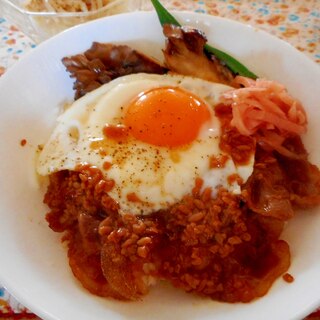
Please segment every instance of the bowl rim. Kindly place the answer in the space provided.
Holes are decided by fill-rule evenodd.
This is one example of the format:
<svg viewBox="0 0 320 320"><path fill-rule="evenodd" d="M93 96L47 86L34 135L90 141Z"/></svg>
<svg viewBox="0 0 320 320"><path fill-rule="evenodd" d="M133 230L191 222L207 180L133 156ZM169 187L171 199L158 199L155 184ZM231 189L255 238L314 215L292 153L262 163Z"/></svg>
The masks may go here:
<svg viewBox="0 0 320 320"><path fill-rule="evenodd" d="M304 310L300 311L300 315L307 315L307 313L311 312L316 307L315 303L310 306L310 303ZM316 63L314 62L302 53L297 51L295 51L298 56L303 57L304 57L304 60L308 59L308 64L312 63L312 66L316 66ZM291 50L294 48L283 41L277 38L279 42L277 43L281 44ZM259 30L259 34L261 32L266 35L270 38L271 36L274 40L275 37L266 33L266 32ZM221 19L230 21L231 20L225 18L215 17L216 19L221 20ZM83 29L83 25L74 27L75 28ZM33 310L38 310L40 314L40 312L38 308L33 306ZM4 75L4 77L8 76L11 72L10 71ZM114 19L114 17L108 17L106 18L102 18L105 19ZM44 43L40 46L44 46L48 45L48 43ZM47 319L54 319L49 317L50 315L47 314L45 315L49 318ZM11 69L11 70L15 70L17 64ZM239 26L239 22L233 21L233 23L237 23ZM196 13L198 14L202 16L204 14L200 13ZM96 22L87 22L90 23L98 23ZM24 56L23 60L27 61ZM68 29L65 33L69 33ZM190 14L195 15L195 12ZM58 35L54 37L61 37ZM179 12L179 14L182 13L183 12ZM132 14L134 13L130 13L128 14ZM1 88L1 84L0 82L0 86ZM138 13L141 14L141 13L142 12ZM25 296L27 296L26 293ZM318 306L318 301L317 304Z"/></svg>

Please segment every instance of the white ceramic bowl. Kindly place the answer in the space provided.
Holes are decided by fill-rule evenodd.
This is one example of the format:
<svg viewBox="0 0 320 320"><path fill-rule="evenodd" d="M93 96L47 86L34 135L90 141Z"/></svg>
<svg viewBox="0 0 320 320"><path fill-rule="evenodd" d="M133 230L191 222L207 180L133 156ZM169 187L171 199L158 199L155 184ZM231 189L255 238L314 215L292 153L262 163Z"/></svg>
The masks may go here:
<svg viewBox="0 0 320 320"><path fill-rule="evenodd" d="M45 142L54 126L61 103L73 98L72 83L61 62L62 57L84 51L91 46L92 41L126 43L161 60L164 38L155 13L136 12L131 14L118 15L95 21L70 29L43 43L15 65L0 80L1 113L0 122L0 178L0 281L24 304L41 317L48 320L157 319L212 319L279 320L300 319L320 304L320 209L299 213L287 226L282 237L290 243L292 254L292 264L289 271L296 279L291 285L279 278L266 296L248 304L232 304L220 303L186 294L165 285L157 286L141 302L127 303L95 297L82 288L74 278L69 268L65 250L60 241L60 236L49 229L44 218L47 208L42 204L43 190L39 187L34 172L34 155L38 144ZM276 80L285 84L293 95L302 101L309 116L309 130L304 140L313 163L320 164L320 127L318 123L320 116L320 68L314 63L288 44L266 33L236 22L211 16L189 13L174 13L181 22L198 27L206 32L210 43L232 54L260 76ZM27 140L26 146L20 147L21 138Z"/></svg>

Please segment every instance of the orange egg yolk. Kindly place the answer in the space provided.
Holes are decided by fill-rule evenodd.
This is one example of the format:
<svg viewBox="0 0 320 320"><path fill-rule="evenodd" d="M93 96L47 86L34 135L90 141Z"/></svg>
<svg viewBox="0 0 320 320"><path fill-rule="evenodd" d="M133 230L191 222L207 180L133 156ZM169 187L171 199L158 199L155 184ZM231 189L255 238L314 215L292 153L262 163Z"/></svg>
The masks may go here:
<svg viewBox="0 0 320 320"><path fill-rule="evenodd" d="M177 87L160 87L142 93L129 104L124 120L124 124L128 127L132 136L139 140L156 146L177 147L190 143L197 138L199 132L202 125L211 118L208 105L195 95Z"/></svg>

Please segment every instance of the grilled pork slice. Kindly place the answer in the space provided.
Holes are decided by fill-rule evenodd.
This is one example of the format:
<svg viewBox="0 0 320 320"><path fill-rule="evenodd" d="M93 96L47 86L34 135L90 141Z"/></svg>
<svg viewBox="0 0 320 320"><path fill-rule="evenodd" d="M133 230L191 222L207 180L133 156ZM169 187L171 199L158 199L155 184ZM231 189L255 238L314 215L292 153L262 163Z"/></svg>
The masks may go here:
<svg viewBox="0 0 320 320"><path fill-rule="evenodd" d="M243 191L248 207L253 211L260 214L265 217L271 217L283 221L289 220L294 214L294 209L299 208L304 209L319 205L320 203L320 170L314 165L309 162L307 158L307 153L299 136L294 136L286 139L283 146L295 155L299 155L300 159L283 155L277 152L265 150L259 146L257 147L254 171L244 186Z"/></svg>
<svg viewBox="0 0 320 320"><path fill-rule="evenodd" d="M196 29L188 27L181 27L168 24L163 27L164 34L167 38L167 43L164 51L165 63L169 70L185 75L193 76L210 81L231 85L234 77L231 71L213 56L207 56L204 51L204 45L206 44L207 40L204 34L200 31Z"/></svg>
<svg viewBox="0 0 320 320"><path fill-rule="evenodd" d="M143 72L145 73L164 74L167 70L152 59L133 49L125 45L117 45L106 43L102 43L94 42L90 48L82 54L78 54L70 57L63 58L62 61L71 77L75 79L74 87L75 91L75 99L77 99L89 92L118 77L130 74Z"/></svg>

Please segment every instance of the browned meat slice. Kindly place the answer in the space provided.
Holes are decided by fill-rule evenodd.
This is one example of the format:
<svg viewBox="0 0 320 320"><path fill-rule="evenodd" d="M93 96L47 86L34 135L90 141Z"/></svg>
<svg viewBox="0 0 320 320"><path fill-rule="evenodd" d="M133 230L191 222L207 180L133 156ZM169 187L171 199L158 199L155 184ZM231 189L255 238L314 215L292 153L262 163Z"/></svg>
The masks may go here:
<svg viewBox="0 0 320 320"><path fill-rule="evenodd" d="M264 216L271 217L284 221L290 219L294 214L290 199L290 190L288 190L285 177L277 161L272 154L266 153L259 149L256 158L255 165L253 174L250 177L245 185L243 193L246 199L247 204L251 210Z"/></svg>
<svg viewBox="0 0 320 320"><path fill-rule="evenodd" d="M130 261L131 260L121 254L121 246L117 244L110 242L106 242L103 246L101 252L101 266L103 273L105 277L108 281L111 288L125 300L137 300L147 293L148 289L147 285L143 281L143 276L142 265L139 265L139 263Z"/></svg>
<svg viewBox="0 0 320 320"><path fill-rule="evenodd" d="M100 238L98 233L98 229L100 222L98 219L90 215L84 213L80 213L78 218L78 222L79 232L82 240L82 244L84 251L88 254L100 254L101 248Z"/></svg>
<svg viewBox="0 0 320 320"><path fill-rule="evenodd" d="M270 252L264 252L264 256L258 263L256 271L257 271L256 278L252 277L248 281L253 288L254 292L254 297L262 297L268 292L274 281L288 270L290 266L291 260L290 252L288 244L284 240L278 240L270 245ZM258 274L262 270L268 270L266 273ZM272 265L272 268L267 268L268 265ZM244 291L243 295L244 297L246 293Z"/></svg>
<svg viewBox="0 0 320 320"><path fill-rule="evenodd" d="M223 65L215 57L207 57L204 51L204 45L206 44L207 40L204 34L200 31L196 29L188 27L180 27L172 25L164 25L163 30L164 34L167 38L166 50L164 50L165 62L169 69L180 74L192 76L211 81L231 85L234 77L230 70Z"/></svg>
<svg viewBox="0 0 320 320"><path fill-rule="evenodd" d="M285 139L284 146L295 155L298 155L301 159L284 156L276 152L269 152L259 147L257 148L254 172L250 177L245 185L243 194L245 197L249 208L255 212L267 217L271 217L282 220L287 220L293 216L295 207L302 208L308 208L320 204L320 170L314 165L309 162L307 158L307 153L299 136L296 136Z"/></svg>
<svg viewBox="0 0 320 320"><path fill-rule="evenodd" d="M294 159L280 155L277 156L278 161L282 169L287 181L287 185L291 192L291 202L296 206L300 208L309 208L320 204L320 171L318 167L310 163L307 158L307 153L299 136L296 136L289 138L284 142L284 146L289 150L302 157L299 159Z"/></svg>
<svg viewBox="0 0 320 320"><path fill-rule="evenodd" d="M112 289L122 296L126 300L137 300L148 293L150 284L155 281L156 266L158 261L155 248L159 245L162 245L161 240L161 234L163 231L158 218L142 217L134 216L130 214L111 218L110 216L101 222L99 229L101 240L103 244L101 250L101 268Z"/></svg>
<svg viewBox="0 0 320 320"><path fill-rule="evenodd" d="M109 283L105 278L101 269L100 260L100 253L88 253L85 248L83 238L78 230L74 229L68 235L69 237L65 239L68 240L69 244L68 256L69 260L69 264L72 271L75 277L81 282L82 286L92 293L99 296L106 297L114 297L112 298L123 300L123 297L114 290L112 288Z"/></svg>
<svg viewBox="0 0 320 320"><path fill-rule="evenodd" d="M143 72L146 73L162 74L166 72L166 69L148 57L126 45L117 45L105 43L100 43L94 42L91 47L85 53L63 58L62 61L72 78L75 78L74 89L76 90L75 99L78 99L87 93L112 80L118 77L130 74Z"/></svg>

